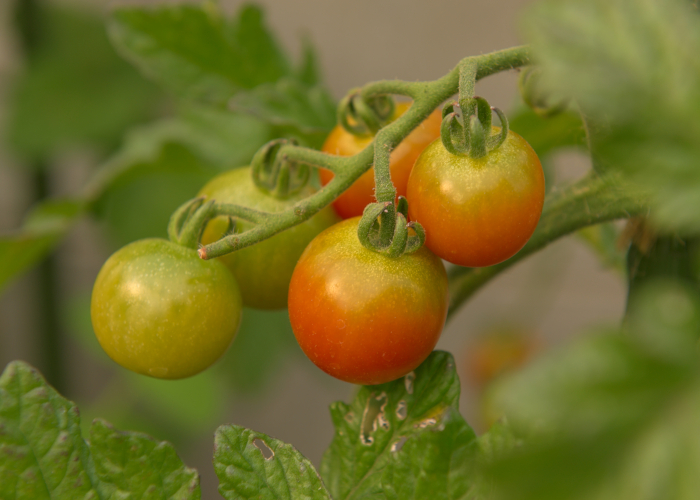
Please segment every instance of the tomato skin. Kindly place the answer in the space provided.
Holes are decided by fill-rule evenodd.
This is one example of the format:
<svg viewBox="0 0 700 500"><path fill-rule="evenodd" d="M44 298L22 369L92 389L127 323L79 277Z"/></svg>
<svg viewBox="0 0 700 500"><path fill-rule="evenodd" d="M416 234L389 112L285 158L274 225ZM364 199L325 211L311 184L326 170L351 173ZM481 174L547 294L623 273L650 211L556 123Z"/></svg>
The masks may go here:
<svg viewBox="0 0 700 500"><path fill-rule="evenodd" d="M359 217L346 220L323 232L311 242L298 262L290 284L289 299L290 320L297 340L305 354L323 371L339 379L356 384L374 385L397 379L414 369L430 354L439 338L445 321L448 304L448 286L444 265L437 257L424 247L413 253L394 259L364 248L356 237Z"/></svg>
<svg viewBox="0 0 700 500"><path fill-rule="evenodd" d="M120 365L138 373L164 379L177 379L192 376L212 365L229 347L239 328L242 309L241 297L236 281L221 262L200 260L195 251L161 239L145 239L129 244L112 255L101 268L93 288L91 303L91 315L93 327L99 342L108 355Z"/></svg>
<svg viewBox="0 0 700 500"><path fill-rule="evenodd" d="M242 293L244 306L260 309L281 309L286 307L289 284L296 263L308 243L318 234L339 220L331 208L326 208L304 222L257 244L223 256L219 258L234 275ZM314 192L313 188L309 187L303 189L298 193L283 200L270 196L256 187L251 177L250 168L246 167L226 172L214 178L201 189L199 194L218 201L240 205L255 209L274 213L284 210ZM200 241L206 245L223 237L228 227L228 218L218 217L209 222ZM237 221L237 233L252 227L250 223Z"/></svg>
<svg viewBox="0 0 700 500"><path fill-rule="evenodd" d="M442 119L440 110L436 110L404 139L391 153L390 164L390 173L392 181L397 190L397 196L406 196L406 189L410 173L416 159L427 145L440 136L440 128ZM374 169L373 167L353 183L351 187L337 198L333 203L333 207L340 217L345 219L362 215L365 206L376 201L375 196ZM359 137L347 132L342 126L338 125L331 131L321 150L334 155L349 156L357 154L370 144L375 137ZM328 184L333 179L333 173L324 169L318 169L322 185ZM397 103L394 120L410 108L410 103Z"/></svg>
<svg viewBox="0 0 700 500"><path fill-rule="evenodd" d="M533 234L542 211L545 189L544 175L541 164L535 152L520 135L510 131L504 143L497 149L478 159L453 155L446 150L439 139L426 148L416 162L408 183L409 218L423 225L426 232L426 245L438 256L454 264L470 267L490 266L508 259L520 250Z"/></svg>

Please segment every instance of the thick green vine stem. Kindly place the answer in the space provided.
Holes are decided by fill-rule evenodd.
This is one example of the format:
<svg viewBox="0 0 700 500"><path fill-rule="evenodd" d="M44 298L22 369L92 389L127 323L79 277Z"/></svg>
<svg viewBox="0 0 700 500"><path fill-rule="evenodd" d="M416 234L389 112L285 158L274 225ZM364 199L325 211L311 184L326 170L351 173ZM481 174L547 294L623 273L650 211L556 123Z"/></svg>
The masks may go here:
<svg viewBox="0 0 700 500"><path fill-rule="evenodd" d="M291 161L283 154L279 154L280 148L286 144L298 144L292 139L277 139L267 143L257 151L251 162L251 175L256 186L263 191L277 198L284 199L297 192L306 186L310 176L309 166L305 164Z"/></svg>
<svg viewBox="0 0 700 500"><path fill-rule="evenodd" d="M631 185L622 181L619 175L615 174L598 175L594 172L566 189L553 193L547 197L542 215L535 232L526 245L516 255L501 263L490 267L476 268L454 267L449 271L450 301L448 317L458 310L461 305L481 287L501 272L555 240L585 227L621 218L628 218L648 211L648 195Z"/></svg>
<svg viewBox="0 0 700 500"><path fill-rule="evenodd" d="M331 182L315 193L282 212L258 214L259 218L254 227L241 233L229 235L200 249L200 257L207 259L217 257L259 242L306 220L328 205L374 164L375 168L376 198L381 203L391 202L390 208L381 214L380 230L394 235L396 222L390 224L392 216L397 221L395 202L396 192L391 182L389 171L389 155L394 148L435 109L459 91L460 67L467 61L474 66L475 81L498 72L520 67L530 63L530 53L528 47L517 47L467 58L445 76L430 82L381 81L368 84L355 93L366 103L392 94L405 96L413 100L411 107L397 119L380 129L372 143L360 153L350 157L335 156L291 144L281 145L276 153L289 161L324 168L335 174ZM409 235L405 249L413 248L416 241L421 241L420 229L409 224L407 228ZM217 210L225 209L229 212L220 214L236 216L230 207L214 204L210 210L218 215ZM414 232L418 239L410 239Z"/></svg>

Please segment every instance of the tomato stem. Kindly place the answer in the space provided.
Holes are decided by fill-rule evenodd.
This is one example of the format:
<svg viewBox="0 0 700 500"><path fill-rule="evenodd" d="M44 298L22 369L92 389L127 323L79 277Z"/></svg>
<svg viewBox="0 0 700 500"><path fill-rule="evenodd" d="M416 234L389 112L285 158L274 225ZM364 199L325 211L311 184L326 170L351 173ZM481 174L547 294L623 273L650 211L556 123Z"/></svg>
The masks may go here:
<svg viewBox="0 0 700 500"><path fill-rule="evenodd" d="M404 95L413 99L411 107L397 119L379 130L374 141L358 154L348 157L335 156L290 144L281 145L277 153L289 161L327 169L335 174L332 180L320 190L284 211L272 214L264 214L253 228L238 234L227 236L218 241L205 246L202 251L203 258L214 258L251 245L268 238L311 217L333 201L374 164L375 172L376 198L381 203L392 202L381 216L385 239L381 237L371 243L369 247L382 252L386 252L393 237L396 223L395 190L389 174L389 157L392 150L436 108L459 90L461 66L475 65L475 81L495 73L530 64L530 51L528 47L521 46L490 53L466 58L446 75L436 80L428 82L381 81L368 84L359 91L351 92L366 103L388 94ZM415 249L418 233L410 235L405 249ZM410 230L404 222L402 230ZM371 228L375 221L369 221Z"/></svg>

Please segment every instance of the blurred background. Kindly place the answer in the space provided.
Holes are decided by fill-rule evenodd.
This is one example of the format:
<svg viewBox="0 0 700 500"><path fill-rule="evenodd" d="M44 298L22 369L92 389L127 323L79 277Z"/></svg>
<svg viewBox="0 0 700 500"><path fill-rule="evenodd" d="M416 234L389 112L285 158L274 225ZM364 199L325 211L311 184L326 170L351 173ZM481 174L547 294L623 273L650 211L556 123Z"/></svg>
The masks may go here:
<svg viewBox="0 0 700 500"><path fill-rule="evenodd" d="M168 215L219 170L241 166L259 145L210 156L196 169L164 169L171 157L190 158L177 139L164 145L157 159L143 164L147 174L122 182L101 199L93 217L83 216L69 228L54 251L30 271L14 277L0 290L0 367L20 358L39 368L59 392L79 405L85 425L99 415L122 429L138 430L173 442L186 464L197 468L202 476L203 499L216 497L216 481L211 463L213 431L222 423L242 425L291 443L317 465L333 434L327 406L334 400L351 398L353 386L332 379L313 366L296 346L285 311L268 313L246 310L242 330L228 354L212 369L185 381L162 381L131 374L110 361L98 345L90 326L89 301L92 284L105 258L125 243L145 236L163 236ZM96 168L123 153L129 129L154 123L166 124L179 108L173 97L144 78L112 50L103 24L111 6L99 0L11 0L0 3L0 233L15 236L31 208L40 198L78 195ZM530 2L525 0L481 1L359 0L352 2L261 0L270 30L295 62L301 57L302 37L308 37L318 52L323 80L336 101L352 88L378 79L429 80L441 77L463 57L518 45L517 18ZM454 353L462 380L461 412L479 433L486 427L480 396L483 386L502 371L519 365L543 350L599 324L616 324L625 308L625 291L619 258L608 241L609 259L596 257L590 243L601 234L567 237L494 279L450 320L437 347ZM480 81L476 91L495 107L517 110L517 73L513 70ZM548 189L577 178L590 168L584 156L573 148L548 157ZM242 2L221 0L222 9L234 16ZM165 135L166 126L148 129ZM223 157L231 164L212 166ZM0 259L11 255L0 246Z"/></svg>

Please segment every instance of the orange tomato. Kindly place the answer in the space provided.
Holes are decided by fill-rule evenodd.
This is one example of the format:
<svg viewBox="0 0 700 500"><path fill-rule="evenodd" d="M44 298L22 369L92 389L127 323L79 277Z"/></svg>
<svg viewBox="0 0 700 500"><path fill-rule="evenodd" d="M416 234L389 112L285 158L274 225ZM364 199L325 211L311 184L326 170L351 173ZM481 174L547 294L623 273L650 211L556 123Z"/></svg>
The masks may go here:
<svg viewBox="0 0 700 500"><path fill-rule="evenodd" d="M408 181L411 170L416 160L425 147L439 136L442 118L440 110L435 110L424 122L415 129L392 151L390 162L391 179L397 190L397 196L405 196ZM374 180L374 168L366 172L346 191L333 202L334 209L344 219L362 215L365 206L376 201L374 194L375 185ZM322 147L322 151L336 155L351 156L361 151L371 143L373 136L359 137L348 132L338 124L332 131ZM328 184L333 177L333 173L321 168L319 172L322 185ZM410 107L410 103L397 103L394 119L398 118Z"/></svg>

